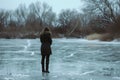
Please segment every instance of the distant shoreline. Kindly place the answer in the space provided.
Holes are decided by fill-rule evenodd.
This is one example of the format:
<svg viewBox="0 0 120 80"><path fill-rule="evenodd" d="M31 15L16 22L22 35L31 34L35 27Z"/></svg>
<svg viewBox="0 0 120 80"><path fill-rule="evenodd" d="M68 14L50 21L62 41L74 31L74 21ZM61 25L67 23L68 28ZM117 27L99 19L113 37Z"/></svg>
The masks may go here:
<svg viewBox="0 0 120 80"><path fill-rule="evenodd" d="M57 34L53 33L52 38L65 38L70 39L68 38L74 39L74 38L78 39L83 38L87 40L94 40L107 41L107 42L112 41L116 39L118 41L120 41L120 35L116 35L108 33L105 33L101 34L95 33L84 36L78 35L79 34L69 35L70 36L63 34ZM35 39L39 38L39 33L28 33L24 34L20 33L9 33L8 35L8 32L2 32L4 33L0 33L0 39Z"/></svg>

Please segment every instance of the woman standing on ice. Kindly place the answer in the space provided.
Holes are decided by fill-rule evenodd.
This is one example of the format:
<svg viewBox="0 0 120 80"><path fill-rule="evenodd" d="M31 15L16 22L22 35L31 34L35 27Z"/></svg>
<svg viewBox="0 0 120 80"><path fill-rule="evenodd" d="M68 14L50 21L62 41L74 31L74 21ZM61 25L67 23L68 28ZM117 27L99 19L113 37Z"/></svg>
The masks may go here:
<svg viewBox="0 0 120 80"><path fill-rule="evenodd" d="M49 72L49 60L51 53L52 55L51 46L52 42L51 33L49 28L45 27L40 35L41 49L41 53L42 59L41 60L42 68L42 72L50 73ZM45 63L45 60L46 58L46 71L44 66L45 66L44 63L45 65Z"/></svg>

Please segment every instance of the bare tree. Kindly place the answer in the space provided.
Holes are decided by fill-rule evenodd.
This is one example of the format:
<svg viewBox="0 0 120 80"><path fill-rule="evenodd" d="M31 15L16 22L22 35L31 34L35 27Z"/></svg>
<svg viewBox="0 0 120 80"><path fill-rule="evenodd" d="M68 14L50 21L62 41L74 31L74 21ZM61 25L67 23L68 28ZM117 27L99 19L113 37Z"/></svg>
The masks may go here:
<svg viewBox="0 0 120 80"><path fill-rule="evenodd" d="M115 28L119 29L118 26L113 25L116 24L120 23L118 19L118 17L120 14L120 0L86 0L87 4L87 6L84 10L84 13L91 16L91 17L88 18L89 21L88 26L94 27L95 29L95 27L98 28L97 30L101 28L101 30L109 31L109 33L112 29L113 31L111 32L115 32L117 31L113 29L117 29ZM114 26L111 26L112 25Z"/></svg>
<svg viewBox="0 0 120 80"><path fill-rule="evenodd" d="M41 4L40 2L38 2L30 4L29 9L30 10L29 13L28 17L28 21L30 21L30 23L34 23L37 24L36 27L36 29L40 31L42 27L47 26L53 26L54 20L55 22L56 16L54 12L53 12L51 7L45 3ZM35 24L34 27L35 29Z"/></svg>
<svg viewBox="0 0 120 80"><path fill-rule="evenodd" d="M0 32L2 32L4 28L5 28L7 24L8 12L3 10L0 10Z"/></svg>
<svg viewBox="0 0 120 80"><path fill-rule="evenodd" d="M21 4L14 12L14 16L16 17L17 22L17 26L19 27L23 26L21 27L25 26L25 23L28 15L28 11L25 5Z"/></svg>
<svg viewBox="0 0 120 80"><path fill-rule="evenodd" d="M62 10L60 14L59 15L59 19L58 20L61 27L63 27L63 29L66 34L67 35L68 35L72 34L75 30L77 28L81 26L80 18L79 14L76 10L72 10L66 9L68 10Z"/></svg>
<svg viewBox="0 0 120 80"><path fill-rule="evenodd" d="M8 20L8 26L7 30L10 32L12 32L12 33L17 31L17 21L15 16L14 15L14 11L9 11L9 14L7 22Z"/></svg>
<svg viewBox="0 0 120 80"><path fill-rule="evenodd" d="M94 12L94 14L101 16L102 16L104 21L107 21L115 23L117 18L117 14L120 14L118 11L119 10L119 6L118 8L120 1L118 0L85 0L88 1L87 11L88 10Z"/></svg>

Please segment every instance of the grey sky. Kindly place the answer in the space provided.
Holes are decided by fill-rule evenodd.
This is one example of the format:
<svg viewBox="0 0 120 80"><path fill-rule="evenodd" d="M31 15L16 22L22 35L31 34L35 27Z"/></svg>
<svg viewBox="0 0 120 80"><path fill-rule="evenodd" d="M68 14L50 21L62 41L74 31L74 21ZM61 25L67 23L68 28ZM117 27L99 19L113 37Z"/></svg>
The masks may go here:
<svg viewBox="0 0 120 80"><path fill-rule="evenodd" d="M12 9L13 10L17 8L20 4L25 4L27 7L30 3L39 1L43 3L44 2L45 2L49 5L52 6L53 11L57 13L58 13L63 9L77 9L79 12L80 8L84 7L83 6L83 1L79 0L0 0L0 9L6 9L11 10Z"/></svg>

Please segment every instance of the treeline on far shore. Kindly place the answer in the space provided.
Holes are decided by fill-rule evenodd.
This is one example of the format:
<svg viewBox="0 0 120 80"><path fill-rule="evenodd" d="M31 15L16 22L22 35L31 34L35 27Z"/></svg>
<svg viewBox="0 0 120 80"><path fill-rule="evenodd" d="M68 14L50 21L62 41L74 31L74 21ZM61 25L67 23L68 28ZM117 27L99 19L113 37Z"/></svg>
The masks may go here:
<svg viewBox="0 0 120 80"><path fill-rule="evenodd" d="M22 38L20 39L30 38L32 39L39 38L40 33L44 27L49 27L51 30L53 39L54 38L60 38L64 37L71 38L73 37L78 38L82 38L91 39L89 40L97 39L105 41L109 41L120 38L120 0L110 1L112 0L85 0L85 6L82 10L82 12L79 11L74 9L74 10L67 9L61 10L62 11L58 14L57 15L54 11L53 13L52 7L45 3L38 2L32 3L27 7L26 6L26 5L21 4L17 9L13 10L8 10L0 9L0 38L4 38L8 39L15 38Z"/></svg>

